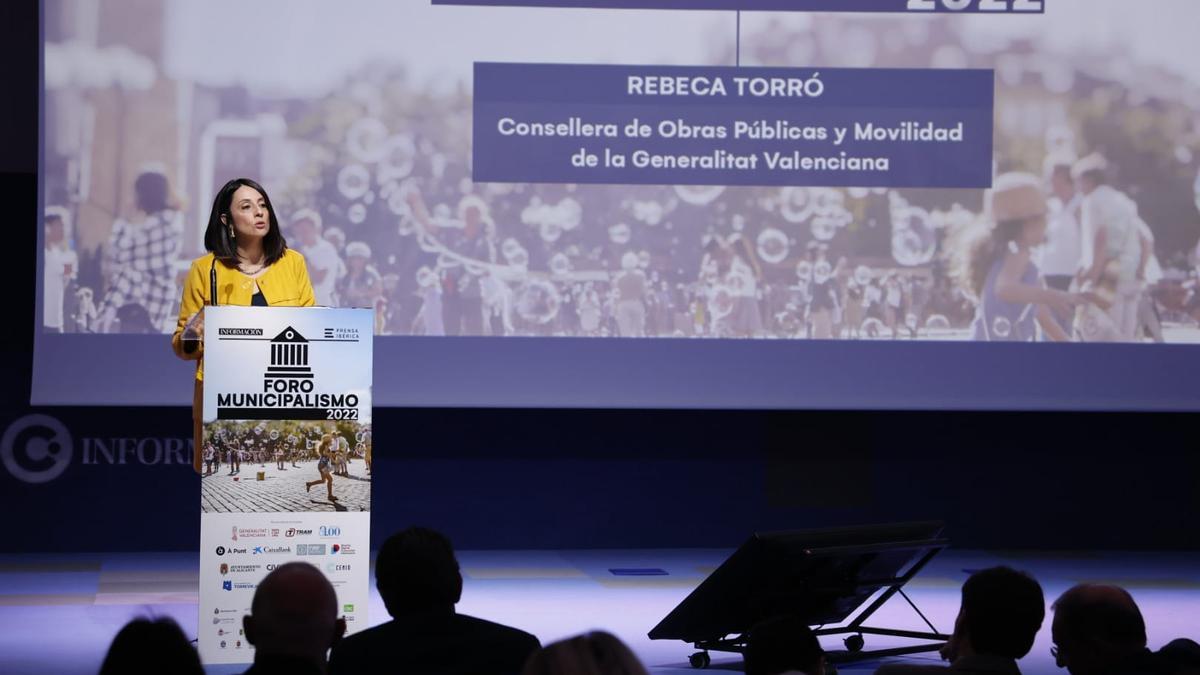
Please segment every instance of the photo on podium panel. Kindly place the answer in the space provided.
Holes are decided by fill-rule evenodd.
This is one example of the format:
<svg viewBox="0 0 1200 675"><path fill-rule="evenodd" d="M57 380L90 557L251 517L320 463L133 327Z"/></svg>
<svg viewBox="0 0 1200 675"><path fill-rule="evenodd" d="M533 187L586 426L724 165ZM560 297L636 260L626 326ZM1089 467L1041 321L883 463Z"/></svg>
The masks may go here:
<svg viewBox="0 0 1200 675"><path fill-rule="evenodd" d="M370 424L352 421L327 422L300 420L222 420L206 425L202 453L201 503L203 512L269 512L370 511L372 442Z"/></svg>

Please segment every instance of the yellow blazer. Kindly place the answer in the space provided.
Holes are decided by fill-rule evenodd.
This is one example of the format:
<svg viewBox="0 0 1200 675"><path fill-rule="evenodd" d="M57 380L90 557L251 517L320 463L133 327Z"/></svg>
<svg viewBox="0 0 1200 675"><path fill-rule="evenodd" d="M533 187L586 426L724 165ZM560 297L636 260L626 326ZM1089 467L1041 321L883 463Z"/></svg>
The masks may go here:
<svg viewBox="0 0 1200 675"><path fill-rule="evenodd" d="M289 247L280 260L268 267L265 272L253 280L235 268L231 268L219 262L215 265L217 280L217 299L219 305L250 306L255 281L270 306L306 307L315 305L314 294L303 256ZM193 261L183 289L180 312L172 339L172 345L176 355L186 360L197 360L196 380L203 380L203 349L187 354L182 347L182 333L188 319L207 304L210 293L210 271L215 256L211 252Z"/></svg>

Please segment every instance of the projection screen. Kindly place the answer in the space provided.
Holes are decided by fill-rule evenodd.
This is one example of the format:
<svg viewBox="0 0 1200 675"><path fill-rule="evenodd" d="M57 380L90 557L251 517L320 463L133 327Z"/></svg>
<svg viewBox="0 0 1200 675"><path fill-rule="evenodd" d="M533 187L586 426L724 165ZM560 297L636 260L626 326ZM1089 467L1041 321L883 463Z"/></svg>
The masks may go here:
<svg viewBox="0 0 1200 675"><path fill-rule="evenodd" d="M288 245L304 255L318 304L376 309L375 401L386 406L1194 410L1200 407L1200 296L1197 292L1200 220L1200 6L1192 0L743 0L567 1L415 0L207 2L43 0L38 311L31 401L36 404L179 405L190 402L193 364L176 359L169 345L189 264L201 254L214 194L231 177L251 177L266 187Z"/></svg>

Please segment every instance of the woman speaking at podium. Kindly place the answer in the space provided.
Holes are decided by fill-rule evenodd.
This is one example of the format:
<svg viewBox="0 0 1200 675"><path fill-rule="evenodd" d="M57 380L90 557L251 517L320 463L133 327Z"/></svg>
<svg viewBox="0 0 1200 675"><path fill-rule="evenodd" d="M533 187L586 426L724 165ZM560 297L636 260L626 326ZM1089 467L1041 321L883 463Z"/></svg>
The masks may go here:
<svg viewBox="0 0 1200 675"><path fill-rule="evenodd" d="M193 403L194 439L194 468L199 474L203 429L202 411L203 345L201 340L185 339L185 327L189 326L188 335L203 334L201 310L206 305L268 306L313 306L314 295L303 256L288 248L266 191L252 179L238 178L226 183L216 195L204 237L204 244L208 253L193 261L184 285L179 316L172 340L173 349L180 358L197 361Z"/></svg>

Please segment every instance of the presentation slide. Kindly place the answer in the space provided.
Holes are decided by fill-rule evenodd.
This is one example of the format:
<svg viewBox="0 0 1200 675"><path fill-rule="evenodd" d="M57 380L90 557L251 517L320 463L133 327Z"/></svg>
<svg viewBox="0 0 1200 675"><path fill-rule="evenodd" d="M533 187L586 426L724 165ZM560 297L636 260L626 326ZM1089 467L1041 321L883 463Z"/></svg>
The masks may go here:
<svg viewBox="0 0 1200 675"><path fill-rule="evenodd" d="M36 404L182 405L191 402L191 364L174 357L170 344L190 263L202 254L214 196L229 178L250 177L265 186L288 246L303 254L318 305L374 309L376 405L403 406L1200 410L1200 40L1200 2L1185 0L371 0L147 1L43 0L38 314L31 399Z"/></svg>

